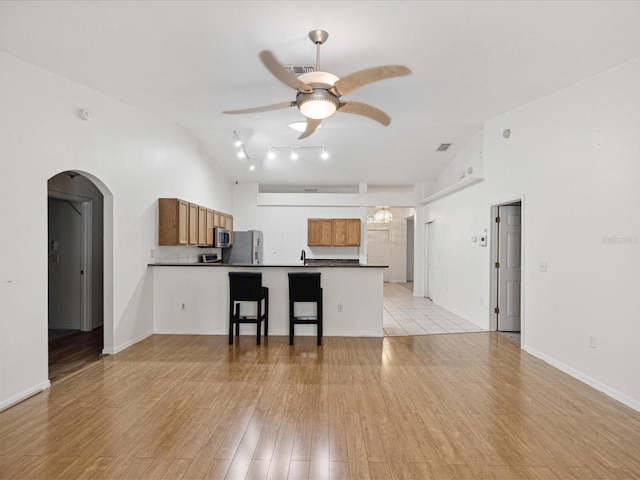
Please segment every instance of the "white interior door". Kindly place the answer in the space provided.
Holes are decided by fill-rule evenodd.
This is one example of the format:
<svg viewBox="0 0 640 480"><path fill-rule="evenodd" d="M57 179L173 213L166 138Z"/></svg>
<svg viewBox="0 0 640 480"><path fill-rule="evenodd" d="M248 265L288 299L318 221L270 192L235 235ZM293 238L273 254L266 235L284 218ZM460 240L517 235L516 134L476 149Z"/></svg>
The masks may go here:
<svg viewBox="0 0 640 480"><path fill-rule="evenodd" d="M367 230L367 263L370 265L386 265L390 267L389 261L390 257L389 252L389 230ZM389 282L389 268L386 269L384 269L383 276L384 282Z"/></svg>
<svg viewBox="0 0 640 480"><path fill-rule="evenodd" d="M426 249L425 254L425 286L424 297L431 298L434 291L435 281L435 220L426 224L425 225L425 245Z"/></svg>
<svg viewBox="0 0 640 480"><path fill-rule="evenodd" d="M499 214L498 257L499 266L498 271L498 316L497 331L519 332L521 328L521 243L521 206L500 206L498 210Z"/></svg>
<svg viewBox="0 0 640 480"><path fill-rule="evenodd" d="M81 291L82 251L82 204L49 197L48 202L48 237L49 248L48 277L48 310L49 328L81 330Z"/></svg>

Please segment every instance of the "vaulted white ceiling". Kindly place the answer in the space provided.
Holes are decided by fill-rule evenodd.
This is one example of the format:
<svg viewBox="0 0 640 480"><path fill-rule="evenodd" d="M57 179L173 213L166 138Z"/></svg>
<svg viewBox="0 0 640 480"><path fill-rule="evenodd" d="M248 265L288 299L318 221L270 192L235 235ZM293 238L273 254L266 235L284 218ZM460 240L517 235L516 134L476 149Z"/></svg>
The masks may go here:
<svg viewBox="0 0 640 480"><path fill-rule="evenodd" d="M0 50L191 129L214 158L234 180L274 185L353 185L364 180L373 185L409 185L434 179L485 121L640 55L640 2L589 1L553 2L302 1L286 2L264 1L106 1L0 1ZM285 64L315 64L315 47L306 35L313 29L327 30L330 37L321 50L321 68L341 76L361 69L384 64L406 64L414 73L410 76L386 80L358 89L345 98L371 104L390 114L393 123L386 128L366 118L344 114L333 115L310 137L300 142L286 123L304 119L295 108L256 114L229 116L220 111L295 100L295 92L275 79L258 60L258 52L268 48ZM314 149L304 149L296 162L283 152L273 161L266 158L270 146L325 145L331 156L324 162ZM231 140L236 130L257 168L250 173L246 161L239 160ZM440 143L453 143L448 153L435 152Z"/></svg>

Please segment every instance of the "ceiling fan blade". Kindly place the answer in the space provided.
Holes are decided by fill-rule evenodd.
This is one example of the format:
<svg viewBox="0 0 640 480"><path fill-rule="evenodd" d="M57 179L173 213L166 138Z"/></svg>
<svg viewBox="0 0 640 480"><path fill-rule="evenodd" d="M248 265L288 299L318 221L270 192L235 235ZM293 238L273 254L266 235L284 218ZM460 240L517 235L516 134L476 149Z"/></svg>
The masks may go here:
<svg viewBox="0 0 640 480"><path fill-rule="evenodd" d="M256 113L268 111L281 109L291 107L296 105L296 101L286 101L275 104L258 107L244 109L225 111L221 113L228 114L237 114Z"/></svg>
<svg viewBox="0 0 640 480"><path fill-rule="evenodd" d="M364 116L380 123L385 126L388 126L391 122L391 118L386 113L379 109L370 105L361 102L350 101L341 104L337 111L344 113L349 113Z"/></svg>
<svg viewBox="0 0 640 480"><path fill-rule="evenodd" d="M313 92L313 88L300 80L283 67L281 63L277 60L272 52L266 50L259 53L259 55L261 60L265 67L278 79L290 87L302 92L309 93Z"/></svg>
<svg viewBox="0 0 640 480"><path fill-rule="evenodd" d="M307 116L307 125L305 130L298 138L298 139L302 139L306 138L312 134L318 127L322 122L322 120L320 119L316 119L308 118Z"/></svg>
<svg viewBox="0 0 640 480"><path fill-rule="evenodd" d="M336 81L334 88L339 96L344 96L361 87L374 82L385 79L399 76L408 75L412 73L410 69L404 66L398 65L386 65L371 68L352 73Z"/></svg>

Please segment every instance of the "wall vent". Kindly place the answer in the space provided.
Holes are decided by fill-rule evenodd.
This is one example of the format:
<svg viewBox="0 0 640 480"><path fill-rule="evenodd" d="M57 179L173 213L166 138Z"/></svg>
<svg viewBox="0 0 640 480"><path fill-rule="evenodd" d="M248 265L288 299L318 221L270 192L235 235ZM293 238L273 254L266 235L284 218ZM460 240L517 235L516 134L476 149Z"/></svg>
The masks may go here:
<svg viewBox="0 0 640 480"><path fill-rule="evenodd" d="M440 144L440 145L437 149L438 152L446 152L449 148L451 145L451 143L442 143L444 144Z"/></svg>
<svg viewBox="0 0 640 480"><path fill-rule="evenodd" d="M311 65L283 65L283 67L289 71L292 75L298 76L307 73L313 72L315 71L315 67Z"/></svg>
<svg viewBox="0 0 640 480"><path fill-rule="evenodd" d="M316 188L304 188L304 191L307 193L314 193L318 191L318 189Z"/></svg>

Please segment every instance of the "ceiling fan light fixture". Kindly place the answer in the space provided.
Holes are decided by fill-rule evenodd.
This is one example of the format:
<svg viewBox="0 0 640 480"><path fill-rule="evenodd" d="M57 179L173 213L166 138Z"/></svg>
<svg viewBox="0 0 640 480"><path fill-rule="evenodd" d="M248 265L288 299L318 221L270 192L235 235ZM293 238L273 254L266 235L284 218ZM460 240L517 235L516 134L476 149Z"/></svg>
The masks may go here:
<svg viewBox="0 0 640 480"><path fill-rule="evenodd" d="M308 72L301 75L297 78L301 81L316 88L331 88L340 79L335 75L329 72L317 71Z"/></svg>
<svg viewBox="0 0 640 480"><path fill-rule="evenodd" d="M303 115L309 118L320 120L324 119L335 113L340 103L338 98L327 90L321 89L316 89L310 93L299 93L297 97L297 104L298 108Z"/></svg>
<svg viewBox="0 0 640 480"><path fill-rule="evenodd" d="M307 127L307 122L303 121L299 121L301 122L292 122L287 124L289 128L290 128L300 133L306 132L305 131ZM316 128L316 130L320 129L321 128L323 124L321 122Z"/></svg>

